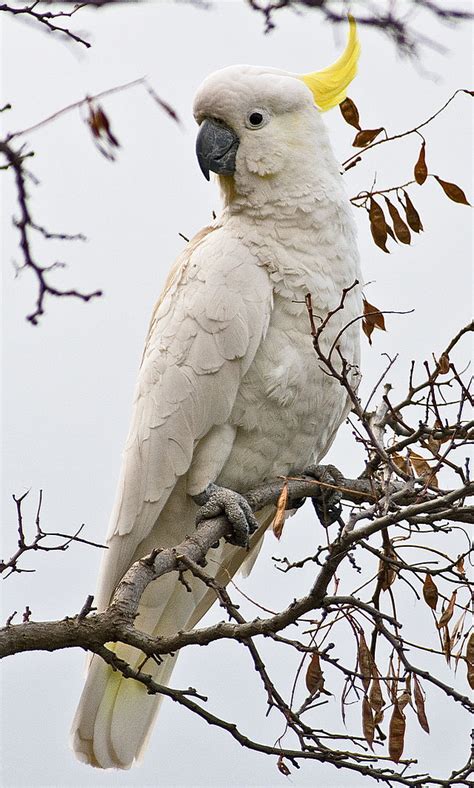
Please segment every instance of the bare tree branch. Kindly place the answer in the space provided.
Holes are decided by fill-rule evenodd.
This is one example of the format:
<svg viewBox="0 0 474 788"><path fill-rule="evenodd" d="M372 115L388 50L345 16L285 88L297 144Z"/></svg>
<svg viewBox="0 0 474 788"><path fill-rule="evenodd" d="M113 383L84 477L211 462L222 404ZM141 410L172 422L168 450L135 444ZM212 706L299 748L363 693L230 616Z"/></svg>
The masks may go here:
<svg viewBox="0 0 474 788"><path fill-rule="evenodd" d="M57 621L34 622L28 607L20 624L13 624L13 613L0 631L0 658L28 651L82 648L96 654L127 678L144 684L149 692L165 694L212 725L217 725L250 749L278 757L277 767L283 771L308 759L355 771L384 783L414 786L467 784L467 766L453 773L450 780L412 773L414 759L382 755L387 737L381 728L384 713L403 714L404 704L416 701L419 720L425 725L420 706L421 682L470 713L474 706L469 696L418 663L416 656L425 650L449 660L464 661L470 674L467 620L469 589L464 564L472 556L471 547L454 557L430 542L455 529L459 516L473 523L473 507L462 507L463 501L474 492L468 473L457 474L463 483L455 489L444 489L434 481L433 469L411 446L430 445L437 471L456 468L456 452L472 439L472 431L462 419L463 404L470 395L469 384L446 357L474 327L470 324L459 331L433 365L423 364L424 379L416 383L411 369L407 395L397 404L387 404L387 383L382 401L373 413L365 410L351 384L351 372L340 353L337 341L327 352L321 336L333 316L342 309L350 287L343 292L338 306L317 325L307 296L308 316L317 360L350 394L368 457L365 471L359 479L339 478L333 484L322 470L310 469L311 477L278 478L245 493L253 512L284 500L290 509L307 496L317 500L336 491L351 511L339 518L337 534L326 525L314 553L297 562L280 559L284 572L312 564L315 573L307 593L280 611L267 611L250 620L244 617L226 588L204 569L209 552L231 531L225 516L206 521L179 545L154 551L133 564L118 585L108 608L95 614L91 594L77 615ZM209 646L224 639L241 645L248 653L261 682L266 702L282 720L283 729L276 745L252 740L232 722L215 716L205 708L206 696L194 689L174 689L157 684L146 671L147 660L159 661L191 645ZM153 637L137 628L136 619L141 596L150 583L171 572L189 589L188 572L213 592L230 620L190 631L178 631L166 637ZM302 655L294 686L306 660L306 698L296 706L294 690L288 699L273 681L271 665L264 663L255 639L271 638L279 649L291 649ZM308 715L336 692L341 681L342 714L347 703L363 703L364 736L312 727ZM440 645L435 649L402 634L404 621L397 604L397 590L405 582L432 616ZM448 372L458 421L412 427L413 414L437 402ZM349 593L337 594L339 573L344 563L357 570L357 549L376 559L375 573ZM347 626L358 656L355 668L341 658L328 636ZM403 443L409 454L401 466L386 434L393 426L395 413L395 436L398 423L404 424ZM143 656L136 669L107 648L110 642L132 645ZM16 498L19 550L11 560L13 566L27 546L20 499ZM377 534L382 536L382 550L367 540ZM382 609L383 594L389 594L392 610ZM370 648L365 644L364 629L371 628ZM305 622L305 632L296 639L293 632ZM380 647L382 642L389 651L388 665ZM297 747L283 743L289 735L297 742ZM434 612L440 597L443 607L437 618ZM401 771L383 764L394 759ZM415 552L416 560L405 554L409 546ZM448 447L439 455L439 445L444 440ZM39 529L32 545L46 533ZM389 732L389 748L394 736Z"/></svg>
<svg viewBox="0 0 474 788"><path fill-rule="evenodd" d="M410 0L408 5L397 0L385 0L376 4L370 1L358 3L358 7L365 10L354 12L348 0L246 0L251 8L263 16L265 24L265 32L269 32L276 27L276 14L283 9L291 9L297 12L303 10L318 11L328 23L335 24L347 23L347 13L353 13L359 25L380 31L392 41L400 51L410 55L418 55L420 45L428 46L443 52L445 48L439 42L427 37L412 25L412 18L420 8L430 13L441 22L452 23L473 18L472 11L466 8L450 9L428 0Z"/></svg>
<svg viewBox="0 0 474 788"><path fill-rule="evenodd" d="M446 8L445 4L436 3L431 0L409 0L408 4L399 0L382 0L376 4L368 0L360 0L358 5L361 10L356 15L356 20L360 26L379 31L390 39L400 51L413 56L419 55L420 46L427 46L445 52L442 42L428 37L411 22L417 13L422 10L430 14L441 23L450 24L459 23L473 18L472 10L467 8ZM52 12L42 9L59 4L54 0L35 0L29 3L1 3L0 11L21 18L29 19L48 32L64 36L87 47L92 45L81 36L57 24L56 19L72 16L84 8L93 8L97 9L107 6L140 6L140 0L88 0L79 4L72 0L63 0L61 6L65 9L74 4L73 11L61 10ZM259 15L263 16L265 33L268 33L276 27L276 18L281 9L290 9L298 13L305 11L318 12L328 23L337 25L347 23L347 15L352 10L348 0L241 0ZM213 4L204 0L187 0L195 7L212 11Z"/></svg>
<svg viewBox="0 0 474 788"><path fill-rule="evenodd" d="M35 521L36 532L31 541L27 541L25 534L23 519L22 505L29 492L24 493L21 497L12 496L15 503L17 515L18 549L8 560L0 560L0 575L7 571L5 578L14 573L34 572L36 569L26 568L19 565L19 561L25 553L41 551L45 552L66 551L72 542L78 542L90 546L107 549L106 545L99 544L80 536L84 527L84 523L71 535L58 532L44 531L40 523L40 518L44 491L40 490ZM58 539L62 540L59 544L44 543L51 539Z"/></svg>
<svg viewBox="0 0 474 788"><path fill-rule="evenodd" d="M63 27L58 24L56 20L71 17L83 8L88 3L75 3L74 8L70 11L63 10L55 12L38 9L46 4L38 0L34 0L26 5L14 5L10 3L0 3L0 11L9 14L37 23L49 32L61 35L72 41L84 45L87 49L91 46L90 42L86 41L83 37L73 32L67 27Z"/></svg>
<svg viewBox="0 0 474 788"><path fill-rule="evenodd" d="M26 170L24 164L24 159L33 153L24 153L24 147L15 150L8 142L0 141L0 151L4 156L14 173L20 214L18 218L14 218L14 223L18 230L20 237L20 246L23 256L23 263L17 270L29 269L33 273L37 280L38 291L34 310L27 317L27 321L36 326L39 318L44 314L44 304L46 296L76 298L85 302L102 295L102 291L98 290L87 293L83 293L75 289L63 290L56 288L49 283L49 273L59 266L56 262L51 265L43 266L34 259L29 236L31 231L37 230L46 238L59 238L63 240L84 240L84 236L78 234L74 236L63 234L50 233L33 220L29 204L29 197L26 184L29 174Z"/></svg>
<svg viewBox="0 0 474 788"><path fill-rule="evenodd" d="M0 140L0 151L7 163L2 169L11 169L14 174L19 216L12 219L19 233L22 256L22 264L17 267L17 273L27 269L35 276L37 283L37 295L33 311L27 315L27 321L36 326L45 312L45 302L48 297L65 298L73 298L87 302L102 295L102 290L84 293L74 288L68 289L60 289L51 284L50 273L65 264L56 262L44 265L37 260L33 251L32 234L38 233L48 240L65 241L86 240L81 233L73 235L64 233L51 232L34 220L32 213L27 185L28 181L36 183L34 176L26 168L24 161L35 154L26 148L26 143L17 147L12 145L12 141L30 134L68 113L86 106L89 111L88 123L97 147L106 158L113 161L115 157L111 150L120 146L118 141L112 133L110 127L110 122L102 107L97 103L99 99L139 86L144 89L166 114L178 124L180 121L174 109L157 94L145 77L110 88L92 96L87 96L64 107L47 117L25 129L9 133L4 140Z"/></svg>

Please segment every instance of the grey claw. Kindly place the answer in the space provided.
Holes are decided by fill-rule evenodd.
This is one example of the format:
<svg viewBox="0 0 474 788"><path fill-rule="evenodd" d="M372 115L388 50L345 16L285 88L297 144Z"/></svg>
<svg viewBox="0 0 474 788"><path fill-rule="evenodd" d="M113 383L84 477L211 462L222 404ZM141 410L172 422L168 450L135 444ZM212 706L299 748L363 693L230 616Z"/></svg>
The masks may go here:
<svg viewBox="0 0 474 788"><path fill-rule="evenodd" d="M335 522L340 518L342 511L342 507L340 502L342 496L340 491L334 489L321 487L320 491L317 495L312 497L312 502L319 520L324 527L327 527ZM305 469L304 474L310 476L318 481L341 487L345 478L340 471L333 465L324 465L316 466L312 465Z"/></svg>
<svg viewBox="0 0 474 788"><path fill-rule="evenodd" d="M258 529L259 525L246 499L241 495L232 490L214 485L210 485L204 493L194 497L197 503L205 501L198 511L196 518L197 527L203 521L224 514L232 526L232 534L225 540L233 544L246 548L249 546L249 537Z"/></svg>

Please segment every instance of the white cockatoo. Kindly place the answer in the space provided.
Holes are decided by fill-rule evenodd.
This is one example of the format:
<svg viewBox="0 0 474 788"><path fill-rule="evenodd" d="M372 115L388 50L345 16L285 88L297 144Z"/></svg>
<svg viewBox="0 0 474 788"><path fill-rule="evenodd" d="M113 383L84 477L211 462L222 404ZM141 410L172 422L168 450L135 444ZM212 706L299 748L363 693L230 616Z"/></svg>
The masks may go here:
<svg viewBox="0 0 474 788"><path fill-rule="evenodd" d="M342 291L361 278L352 213L320 113L340 103L356 72L359 48L354 22L350 20L349 41L339 60L324 71L298 75L264 67L230 66L207 77L198 90L193 109L198 125L197 156L205 177L217 172L223 203L221 215L192 239L174 265L152 316L138 381L132 419L96 597L98 610L106 608L120 579L133 562L153 550L179 544L192 531L201 504L201 516L225 511L235 527L234 544L220 544L207 568L224 584L246 558L254 559L274 512L271 506L253 516L241 493L277 475L296 475L325 456L350 408L347 395L337 381L323 372L314 353L304 299L311 292L314 315L323 318L340 303ZM142 754L161 699L148 695L144 686L113 671L96 655L89 664L87 680L73 724L73 747L79 759L99 768L128 768ZM202 582L190 579L191 594L172 572L149 585L141 600L136 627L152 635L167 635L194 627L215 599ZM361 313L361 292L354 286L324 331L322 343L327 349L342 329ZM355 320L338 339L341 353L357 376L359 357L359 324ZM158 683L168 683L176 657L166 657L160 666L150 661L145 666ZM143 660L143 653L118 643L115 653L135 667ZM250 553L244 549L250 532Z"/></svg>

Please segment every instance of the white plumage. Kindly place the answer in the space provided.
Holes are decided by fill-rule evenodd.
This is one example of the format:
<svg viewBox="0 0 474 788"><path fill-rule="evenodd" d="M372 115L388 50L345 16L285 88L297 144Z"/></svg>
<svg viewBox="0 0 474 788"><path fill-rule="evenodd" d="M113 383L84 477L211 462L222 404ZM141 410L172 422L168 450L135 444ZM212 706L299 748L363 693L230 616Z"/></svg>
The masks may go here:
<svg viewBox="0 0 474 788"><path fill-rule="evenodd" d="M106 607L119 580L133 562L155 548L176 545L192 530L198 506L191 500L212 482L241 493L275 475L298 473L325 455L350 407L341 386L322 372L313 351L304 296L311 292L315 313L322 317L339 304L342 290L360 277L354 227L338 169L321 118L306 84L295 76L267 69L239 66L218 71L203 83L195 100L196 121L217 118L238 136L234 175L219 176L224 209L213 225L200 232L188 245L174 267L152 317L139 376L131 425L96 600L99 610ZM102 768L128 768L142 751L160 702L135 681L123 679L94 656L73 726L73 745L79 759ZM150 585L143 596L136 626L149 633L166 635L195 625L213 602L212 596L201 583L191 581L194 593L188 593L171 573ZM342 327L361 312L360 292L357 287L348 294L344 309L330 320L324 339L328 347ZM216 549L208 569L220 564L223 582L226 570L232 575L248 555L244 549L225 544ZM343 356L357 369L359 359L357 322L342 334L340 345ZM146 664L160 684L168 681L175 661L168 657L161 666ZM273 513L271 507L258 515L261 529L251 540L256 551ZM117 654L135 666L141 658L132 647L117 646ZM249 116L257 111L265 121L259 129L251 128Z"/></svg>

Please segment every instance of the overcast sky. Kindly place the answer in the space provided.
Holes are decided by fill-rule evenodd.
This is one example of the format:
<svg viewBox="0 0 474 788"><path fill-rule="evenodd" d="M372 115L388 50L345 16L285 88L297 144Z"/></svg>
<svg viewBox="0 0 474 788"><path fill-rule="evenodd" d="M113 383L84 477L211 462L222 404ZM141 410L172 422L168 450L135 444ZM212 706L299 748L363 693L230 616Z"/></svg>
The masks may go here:
<svg viewBox="0 0 474 788"><path fill-rule="evenodd" d="M184 4L150 4L78 13L77 19L94 40L90 51L66 44L15 20L2 20L3 102L15 105L4 121L9 130L24 128L81 97L147 74L157 93L174 106L183 122L179 129L139 87L103 101L122 147L114 165L97 153L80 113L71 113L27 138L36 155L30 164L41 185L30 188L35 219L53 231L85 233L87 244L53 245L34 241L43 261L67 260L68 267L53 274L63 287L104 288L104 298L86 305L68 300L46 303L47 313L36 329L24 320L35 298L34 282L27 271L15 279L11 260L19 260L16 234L11 225L12 177L4 173L3 320L3 556L15 550L15 514L10 495L31 489L25 510L31 527L39 488L44 488L43 528L69 532L86 522L85 535L100 541L105 534L130 412L131 397L149 316L169 267L185 242L178 235L192 236L218 208L217 188L203 179L194 156L195 128L191 112L193 95L201 80L213 70L235 63L263 64L302 73L332 63L345 42L345 31L324 25L318 13L280 13L272 35L262 35L262 20L238 0L228 0L207 11ZM83 680L83 653L69 652L11 657L4 664L2 691L3 785L8 786L284 786L274 761L249 752L176 705L165 701L142 766L127 773L102 773L76 762L68 748L68 732ZM368 300L385 309L416 309L411 316L389 318L387 334L378 333L371 349L364 343L363 390L370 391L387 354L401 354L391 379L395 386L404 382L410 358L422 359L438 352L470 316L471 217L468 208L449 202L435 182L411 190L426 232L386 256L371 242L365 211L355 211ZM471 30L442 28L420 15L419 27L445 44L448 54L422 50L422 66L401 59L384 37L363 29L360 74L349 93L359 105L363 126L405 130L432 114L457 87L471 87ZM271 743L282 731L280 720L264 718L265 699L245 653L233 644L185 650L172 677L174 687L194 686L210 696L210 708L238 722L241 729ZM25 558L38 572L10 577L3 585L3 619L28 604L37 620L74 615L94 590L100 552L76 544L67 552ZM274 610L308 588L312 571L284 576L276 570L270 556L302 557L322 538L308 506L288 523L280 544L270 535L249 581L238 580L244 592ZM429 170L461 185L472 198L470 98L464 95L426 131ZM454 714L431 688L427 704L434 731L429 739L410 718L410 742L431 768L443 772L449 750L452 769L464 762L468 744L464 714ZM345 176L350 195L371 185L375 171L381 187L409 180L420 142L411 138L372 156ZM361 778L309 763L291 776L292 785L360 786ZM361 471L360 456L344 426L329 457L347 475ZM352 131L336 110L326 116L336 154L341 161L351 154ZM286 693L292 684L295 662L285 651L275 660L264 643L261 651L275 662L275 674ZM425 626L411 598L406 602L415 627ZM330 719L341 729L337 700L333 700ZM236 596L247 616L259 612ZM218 620L219 610L212 610L205 621Z"/></svg>

